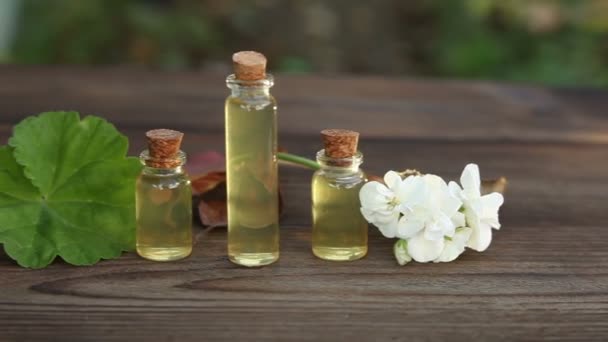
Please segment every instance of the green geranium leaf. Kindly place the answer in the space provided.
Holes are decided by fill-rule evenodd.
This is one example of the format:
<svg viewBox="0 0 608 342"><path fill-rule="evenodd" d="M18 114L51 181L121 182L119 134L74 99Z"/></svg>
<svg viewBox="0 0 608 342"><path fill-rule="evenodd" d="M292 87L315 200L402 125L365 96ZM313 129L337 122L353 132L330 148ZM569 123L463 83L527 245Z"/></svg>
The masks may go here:
<svg viewBox="0 0 608 342"><path fill-rule="evenodd" d="M135 228L134 195L135 180L141 168L137 158L125 158L128 146L127 138L119 133L111 124L100 118L89 116L81 121L78 112L50 112L26 119L14 127L13 135L8 146L0 147L0 240L7 254L24 267L39 268L47 266L57 255L73 265L91 265L102 259L114 258L134 247Z"/></svg>

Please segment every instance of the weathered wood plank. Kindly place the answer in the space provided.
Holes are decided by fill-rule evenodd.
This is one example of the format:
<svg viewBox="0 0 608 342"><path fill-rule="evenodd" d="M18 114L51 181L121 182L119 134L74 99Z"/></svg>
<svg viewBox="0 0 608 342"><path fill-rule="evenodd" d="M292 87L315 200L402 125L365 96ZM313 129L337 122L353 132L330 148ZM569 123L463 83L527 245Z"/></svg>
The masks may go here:
<svg viewBox="0 0 608 342"><path fill-rule="evenodd" d="M358 130L370 137L439 138L449 140L506 140L608 142L608 121L604 110L608 105L608 97L605 92L570 90L556 90L482 82L433 81L374 78L297 76L281 75L273 92L279 100L281 135L303 135L314 134L324 128L342 126ZM15 122L28 115L42 111L56 109L74 110L101 115L124 127L158 126L170 123L176 128L204 133L223 131L223 101L229 91L224 86L224 75L185 73L163 73L117 69L104 70L1 67L0 99L2 99L0 114L4 122Z"/></svg>
<svg viewBox="0 0 608 342"><path fill-rule="evenodd" d="M0 304L0 319L10 336L43 338L49 336L68 338L74 333L120 339L145 336L168 337L192 334L208 337L245 339L252 336L263 338L314 340L326 337L345 338L355 331L360 338L387 339L399 336L423 336L439 338L484 338L509 337L580 339L602 339L608 328L602 318L608 314L607 252L591 246L588 252L595 256L586 263L577 257L575 250L562 249L560 244L539 246L518 236L508 227L499 233L491 249L482 255L470 251L453 264L396 266L390 258L390 242L372 233L370 255L360 262L343 264L329 263L315 259L308 250L310 235L305 227L283 230L281 261L277 265L259 270L242 269L232 265L222 256L225 248L225 236L219 229L199 240L193 257L180 263L166 264L149 263L131 255L90 268L82 269L57 264L44 271L30 271L0 266L12 270L2 282L3 298ZM553 230L553 242L569 240L573 227L561 226ZM597 227L582 234L588 240L600 233L601 228ZM22 329L28 324L34 324L34 329Z"/></svg>

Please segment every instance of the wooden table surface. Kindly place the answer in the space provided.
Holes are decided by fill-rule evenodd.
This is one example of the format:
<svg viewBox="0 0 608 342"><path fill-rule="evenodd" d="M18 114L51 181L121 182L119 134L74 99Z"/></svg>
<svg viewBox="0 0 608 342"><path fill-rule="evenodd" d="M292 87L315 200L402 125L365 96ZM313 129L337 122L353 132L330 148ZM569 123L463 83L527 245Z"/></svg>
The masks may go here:
<svg viewBox="0 0 608 342"><path fill-rule="evenodd" d="M260 269L244 269L231 264L226 257L226 232L221 227L207 232L196 226L197 241L192 257L175 263L155 263L140 259L133 253L89 267L74 267L58 261L44 270L23 270L0 251L0 341L73 340L304 340L308 341L367 340L481 340L514 339L606 340L608 335L608 111L608 91L588 89L554 89L482 82L411 80L367 77L278 75L274 93L279 102L280 145L291 152L312 157L320 147L318 132L324 128L348 128L360 131L366 169L379 175L390 169L415 168L456 180L467 162L479 163L483 179L506 175L509 185L501 212L502 230L495 231L492 245L484 254L469 250L454 263L397 265L392 255L392 242L371 228L369 256L352 263L331 263L314 258L310 250L310 171L290 168L280 169L286 207L281 226L281 257L279 263ZM223 101L227 93L223 75L149 72L143 70L0 67L0 143L5 144L13 125L26 116L46 110L68 109L106 117L130 138L132 155L144 147L143 133L148 129L162 127L180 129L186 133L184 148L188 154L209 150L223 150Z"/></svg>

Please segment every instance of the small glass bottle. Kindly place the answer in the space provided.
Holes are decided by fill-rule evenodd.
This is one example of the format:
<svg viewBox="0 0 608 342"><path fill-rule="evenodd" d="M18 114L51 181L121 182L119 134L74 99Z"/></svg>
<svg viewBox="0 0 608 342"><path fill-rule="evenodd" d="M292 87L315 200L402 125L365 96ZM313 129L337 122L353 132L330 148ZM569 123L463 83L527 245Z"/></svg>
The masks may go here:
<svg viewBox="0 0 608 342"><path fill-rule="evenodd" d="M344 261L360 259L367 254L368 234L368 224L360 212L359 191L366 181L366 176L359 168L363 161L363 155L357 151L358 133L346 130L331 129L320 132L324 140L325 148L317 153L317 160L321 168L314 173L312 181L312 211L313 217L312 250L315 256L325 260Z"/></svg>
<svg viewBox="0 0 608 342"><path fill-rule="evenodd" d="M225 113L228 215L228 254L230 261L240 265L252 267L265 265L275 262L279 257L278 173L277 156L277 109L276 102L269 90L273 83L273 77L265 72L266 59L262 54L251 51L243 51L233 55L235 73L227 77L226 84L232 91L225 104Z"/></svg>
<svg viewBox="0 0 608 342"><path fill-rule="evenodd" d="M137 181L136 188L136 246L138 254L144 258L156 261L171 261L184 258L192 253L192 202L190 181L182 166L186 163L186 154L179 149L183 136L181 132L164 129L147 131L148 149L141 153L140 159L144 167Z"/></svg>

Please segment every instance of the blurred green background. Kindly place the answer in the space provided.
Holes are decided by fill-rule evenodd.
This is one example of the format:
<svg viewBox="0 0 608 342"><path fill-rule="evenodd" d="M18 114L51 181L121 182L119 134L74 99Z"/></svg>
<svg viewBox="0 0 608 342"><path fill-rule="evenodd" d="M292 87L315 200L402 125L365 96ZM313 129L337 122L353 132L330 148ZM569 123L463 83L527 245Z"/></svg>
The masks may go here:
<svg viewBox="0 0 608 342"><path fill-rule="evenodd" d="M90 65L127 64L162 69L228 70L231 52L252 48L267 54L272 71L375 74L403 76L488 79L570 86L608 86L608 0L381 0L369 1L347 0L322 1L312 0L259 0L255 1L211 0L0 0L0 62L19 64L67 64Z"/></svg>

